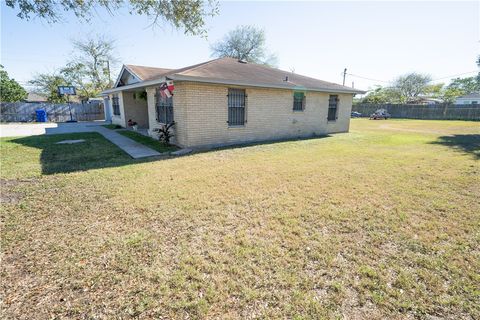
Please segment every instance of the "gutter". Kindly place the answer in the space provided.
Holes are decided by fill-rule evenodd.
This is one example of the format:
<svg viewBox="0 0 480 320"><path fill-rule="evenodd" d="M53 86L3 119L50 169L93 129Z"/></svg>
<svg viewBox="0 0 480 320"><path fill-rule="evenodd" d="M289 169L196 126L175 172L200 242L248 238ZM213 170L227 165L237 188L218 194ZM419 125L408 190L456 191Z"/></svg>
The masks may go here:
<svg viewBox="0 0 480 320"><path fill-rule="evenodd" d="M211 78L197 77L187 76L176 74L172 74L158 79L146 81L103 91L101 94L105 95L116 92L132 89L155 85L165 82L167 78L169 79L181 81L187 81L205 83L219 84L236 85L250 87L273 88L279 89L300 90L304 90L317 92L336 93L363 94L367 92L365 91L353 89L331 89L327 88L323 89L317 88L309 88L292 84L276 85L261 83L253 83L235 80L222 80Z"/></svg>

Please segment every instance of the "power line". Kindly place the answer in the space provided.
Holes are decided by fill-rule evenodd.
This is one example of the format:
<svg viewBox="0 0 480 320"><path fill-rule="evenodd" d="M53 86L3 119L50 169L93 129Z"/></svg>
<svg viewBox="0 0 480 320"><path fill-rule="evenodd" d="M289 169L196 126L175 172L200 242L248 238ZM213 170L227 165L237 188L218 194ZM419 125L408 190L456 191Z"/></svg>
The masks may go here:
<svg viewBox="0 0 480 320"><path fill-rule="evenodd" d="M357 75L349 73L346 74L348 75L359 78L367 80L375 81L380 82L388 83L391 81L387 81L376 79L371 78Z"/></svg>
<svg viewBox="0 0 480 320"><path fill-rule="evenodd" d="M474 73L480 72L476 70L477 71L463 72L465 73L456 74L452 75L439 78L431 80L434 81L445 79L452 78L458 76Z"/></svg>
<svg viewBox="0 0 480 320"><path fill-rule="evenodd" d="M468 74L480 72L475 70L476 71L471 71L447 76L433 79L432 81L435 81L445 79L451 79L451 78L459 76ZM357 75L355 74L347 73L347 75L363 79L373 81L386 83L390 83L393 81L388 81L376 79L364 76Z"/></svg>

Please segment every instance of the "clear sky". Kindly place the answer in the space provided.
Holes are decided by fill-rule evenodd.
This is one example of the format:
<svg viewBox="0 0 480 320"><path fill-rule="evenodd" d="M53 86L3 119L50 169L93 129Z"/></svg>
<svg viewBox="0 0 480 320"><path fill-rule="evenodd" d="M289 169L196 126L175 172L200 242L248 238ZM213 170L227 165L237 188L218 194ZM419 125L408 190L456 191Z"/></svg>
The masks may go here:
<svg viewBox="0 0 480 320"><path fill-rule="evenodd" d="M341 84L343 68L347 67L349 73L374 80L363 79L359 77L347 76L346 84L350 86L354 80L356 88L367 89L375 85L388 85L388 81L402 74L414 71L429 74L435 79L471 72L462 76L474 75L477 68L475 60L480 53L480 9L479 2L257 2L220 2L220 15L208 19L208 39L192 36L187 36L167 25L152 30L146 17L130 16L127 12L120 12L112 16L100 10L89 24L67 15L67 23L49 24L39 20L21 20L1 0L1 62L12 77L24 84L36 73L54 70L64 65L72 51L71 39L83 38L87 35L103 34L116 39L116 50L121 63L173 68L188 66L211 59L210 44L220 39L228 31L242 24L254 25L265 29L269 51L277 55L280 69L289 70L294 68L294 72ZM435 82L449 82L448 77Z"/></svg>

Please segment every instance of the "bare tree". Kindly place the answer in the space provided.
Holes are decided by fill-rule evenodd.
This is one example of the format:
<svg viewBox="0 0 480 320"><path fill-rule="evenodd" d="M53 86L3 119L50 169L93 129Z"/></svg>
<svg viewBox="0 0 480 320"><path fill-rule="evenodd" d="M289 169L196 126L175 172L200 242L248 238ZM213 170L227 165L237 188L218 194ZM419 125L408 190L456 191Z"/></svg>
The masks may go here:
<svg viewBox="0 0 480 320"><path fill-rule="evenodd" d="M101 36L87 38L82 40L77 40L73 41L74 50L72 59L61 71L65 78L79 89L79 95L83 98L88 98L93 97L111 86L110 75L110 67L115 65L118 61L114 54L114 40Z"/></svg>
<svg viewBox="0 0 480 320"><path fill-rule="evenodd" d="M265 34L263 30L252 26L240 26L229 32L221 41L217 42L211 46L212 56L217 57L229 57L250 62L272 65L276 65L276 56L267 54Z"/></svg>

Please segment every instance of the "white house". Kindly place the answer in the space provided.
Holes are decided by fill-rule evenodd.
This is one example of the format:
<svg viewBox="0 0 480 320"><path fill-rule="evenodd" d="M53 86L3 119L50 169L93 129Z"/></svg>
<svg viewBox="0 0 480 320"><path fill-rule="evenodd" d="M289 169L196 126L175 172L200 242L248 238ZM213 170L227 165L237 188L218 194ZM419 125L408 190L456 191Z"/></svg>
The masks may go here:
<svg viewBox="0 0 480 320"><path fill-rule="evenodd" d="M472 104L480 104L480 93L474 93L466 95L457 97L455 103L456 104L460 105L467 104L471 105Z"/></svg>

